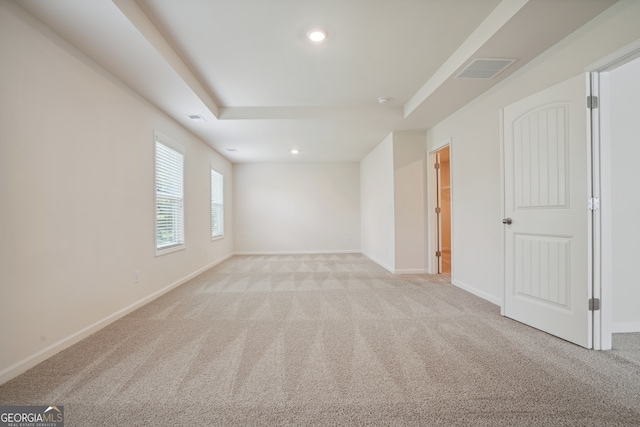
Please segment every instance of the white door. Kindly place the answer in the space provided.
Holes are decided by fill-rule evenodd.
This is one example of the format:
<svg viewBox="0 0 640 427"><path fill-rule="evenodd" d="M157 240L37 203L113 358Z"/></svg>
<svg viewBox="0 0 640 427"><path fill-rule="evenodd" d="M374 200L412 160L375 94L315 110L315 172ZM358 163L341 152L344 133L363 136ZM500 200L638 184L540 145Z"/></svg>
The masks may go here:
<svg viewBox="0 0 640 427"><path fill-rule="evenodd" d="M587 75L580 75L506 107L503 111L504 177L504 283L503 315L587 348L592 348L592 323L588 303L591 292L591 259L589 242L591 218L588 202L591 186L589 114L586 103L588 83Z"/></svg>

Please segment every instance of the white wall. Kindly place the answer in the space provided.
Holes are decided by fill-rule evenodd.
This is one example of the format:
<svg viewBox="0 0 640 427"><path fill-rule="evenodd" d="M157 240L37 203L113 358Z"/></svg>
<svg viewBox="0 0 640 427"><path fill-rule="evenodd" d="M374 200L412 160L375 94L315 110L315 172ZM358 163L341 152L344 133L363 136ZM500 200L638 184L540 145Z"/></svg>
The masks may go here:
<svg viewBox="0 0 640 427"><path fill-rule="evenodd" d="M388 270L393 271L395 267L395 231L394 208L394 190L393 135L391 134L360 162L360 169L361 227L361 252Z"/></svg>
<svg viewBox="0 0 640 427"><path fill-rule="evenodd" d="M386 138L360 163L361 181L360 197L361 205L362 253L391 272L399 274L407 273L411 274L424 273L426 265L425 248L426 239L425 226L426 189L425 162L425 132L394 132Z"/></svg>
<svg viewBox="0 0 640 427"><path fill-rule="evenodd" d="M640 117L638 103L640 96L640 58L609 72L610 140L611 170L611 182L610 195L612 219L611 227L612 237L613 313L612 311L613 330L620 332L640 332L640 279L638 275L637 264L640 259L640 226L638 222L640 215L640 193L638 189L640 178L638 163L640 156Z"/></svg>
<svg viewBox="0 0 640 427"><path fill-rule="evenodd" d="M360 248L360 175L358 163L292 163L247 163L234 165L234 185L235 243L236 253L351 252L358 252Z"/></svg>
<svg viewBox="0 0 640 427"><path fill-rule="evenodd" d="M425 199L426 195L425 150L426 133L422 132L393 132L394 197L395 247L395 272L416 274L426 272L426 237L425 233L426 205Z"/></svg>
<svg viewBox="0 0 640 427"><path fill-rule="evenodd" d="M123 88L69 46L4 7L0 6L0 168L0 237L0 384L110 322L140 303L232 253L233 230L231 164L168 117ZM154 130L159 131L186 147L185 196L186 250L155 257ZM210 238L210 162L226 177L226 237L213 243ZM134 283L134 271L139 271L139 283Z"/></svg>
<svg viewBox="0 0 640 427"><path fill-rule="evenodd" d="M428 131L428 152L437 143L452 138L452 190L454 239L452 246L455 252L452 279L453 283L499 305L501 299L501 241L500 138L499 112L500 108L585 71L585 67L640 37L640 26L636 23L640 12L640 2L622 1L611 8L495 87Z"/></svg>

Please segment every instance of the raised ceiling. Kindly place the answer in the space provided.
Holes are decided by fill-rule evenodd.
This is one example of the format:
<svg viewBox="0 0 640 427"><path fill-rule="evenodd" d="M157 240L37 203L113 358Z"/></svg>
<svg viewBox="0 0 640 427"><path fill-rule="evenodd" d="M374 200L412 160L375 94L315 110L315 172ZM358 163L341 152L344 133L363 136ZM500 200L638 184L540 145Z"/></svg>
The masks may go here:
<svg viewBox="0 0 640 427"><path fill-rule="evenodd" d="M290 161L359 161L393 130L425 130L466 104L616 2L612 0L239 0L21 0L16 3L147 100L164 111L233 162ZM492 79L455 79L456 75L476 58L511 58L517 61ZM324 43L314 44L305 39L308 30L319 25L329 33ZM207 121L192 121L188 115L200 115ZM294 157L290 154L293 147L302 151ZM390 100L382 105L377 99L386 96Z"/></svg>

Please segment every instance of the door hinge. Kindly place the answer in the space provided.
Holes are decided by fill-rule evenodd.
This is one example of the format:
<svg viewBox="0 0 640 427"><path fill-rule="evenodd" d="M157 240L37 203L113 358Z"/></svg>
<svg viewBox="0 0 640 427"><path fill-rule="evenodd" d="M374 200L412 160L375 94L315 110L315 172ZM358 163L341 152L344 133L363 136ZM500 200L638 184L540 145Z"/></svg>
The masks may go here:
<svg viewBox="0 0 640 427"><path fill-rule="evenodd" d="M440 251L436 251L436 257L440 257L442 256L442 252Z"/></svg>
<svg viewBox="0 0 640 427"><path fill-rule="evenodd" d="M435 209L435 213L438 214L442 213L441 212L441 208L440 207L436 207Z"/></svg>
<svg viewBox="0 0 640 427"><path fill-rule="evenodd" d="M589 198L588 203L588 208L593 211L598 210L600 207L600 202L599 198L591 197L593 198Z"/></svg>
<svg viewBox="0 0 640 427"><path fill-rule="evenodd" d="M587 108L592 109L597 109L599 105L599 101L597 96L587 96Z"/></svg>
<svg viewBox="0 0 640 427"><path fill-rule="evenodd" d="M589 311L596 311L600 310L600 299L598 298L592 298L588 300L588 307Z"/></svg>
<svg viewBox="0 0 640 427"><path fill-rule="evenodd" d="M440 169L440 165L439 163L435 163L434 166L434 167L436 170Z"/></svg>

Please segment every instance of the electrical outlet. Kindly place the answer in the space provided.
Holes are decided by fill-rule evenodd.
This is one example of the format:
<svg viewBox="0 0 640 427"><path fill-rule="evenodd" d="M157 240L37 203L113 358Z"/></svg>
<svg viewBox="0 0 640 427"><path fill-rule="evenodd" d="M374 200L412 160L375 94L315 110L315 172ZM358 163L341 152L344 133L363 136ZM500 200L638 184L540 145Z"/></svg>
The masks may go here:
<svg viewBox="0 0 640 427"><path fill-rule="evenodd" d="M135 283L139 283L139 271L135 270L137 271L134 271L133 278L133 282Z"/></svg>

